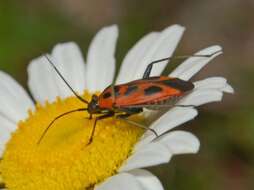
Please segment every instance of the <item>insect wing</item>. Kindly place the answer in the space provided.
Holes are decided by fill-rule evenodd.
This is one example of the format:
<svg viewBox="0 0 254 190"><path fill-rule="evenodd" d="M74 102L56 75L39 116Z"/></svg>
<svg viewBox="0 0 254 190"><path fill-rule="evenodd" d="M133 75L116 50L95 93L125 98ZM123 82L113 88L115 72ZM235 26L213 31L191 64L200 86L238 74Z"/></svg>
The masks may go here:
<svg viewBox="0 0 254 190"><path fill-rule="evenodd" d="M123 107L127 107L137 105L151 105L172 104L172 102L176 102L182 95L194 88L193 84L191 82L180 80L182 79L170 78L166 77L160 79L150 80L152 79L145 80L141 80L124 85L122 85L120 91L120 95L116 97L116 106Z"/></svg>
<svg viewBox="0 0 254 190"><path fill-rule="evenodd" d="M112 87L110 86L104 90L100 96L99 100L100 107L105 107L110 109L114 106L116 108L127 108L133 106L146 107L142 105L146 105L148 106L152 105L171 104L188 91L194 88L194 85L190 82L175 78L171 78L163 76L161 77L150 77L152 78L138 80L123 84L114 86L114 91L115 97L112 96Z"/></svg>

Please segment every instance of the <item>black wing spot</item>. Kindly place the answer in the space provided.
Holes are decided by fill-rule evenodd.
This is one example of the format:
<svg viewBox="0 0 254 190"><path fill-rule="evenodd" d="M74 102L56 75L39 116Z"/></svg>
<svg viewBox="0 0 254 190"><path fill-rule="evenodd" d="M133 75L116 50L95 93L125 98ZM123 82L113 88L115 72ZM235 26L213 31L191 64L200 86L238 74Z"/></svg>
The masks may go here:
<svg viewBox="0 0 254 190"><path fill-rule="evenodd" d="M111 97L111 93L109 92L105 92L107 93L103 94L103 98L106 99L110 97Z"/></svg>
<svg viewBox="0 0 254 190"><path fill-rule="evenodd" d="M167 86L170 87L177 89L178 89L184 92L192 90L194 87L193 83L189 82L190 81L186 81L176 78L172 78L174 79L165 80L160 83L162 83Z"/></svg>
<svg viewBox="0 0 254 190"><path fill-rule="evenodd" d="M112 91L112 85L109 85L105 90L106 92L101 96L105 99L106 99L112 96L112 92L111 94ZM113 87L114 89L114 93L116 97L119 96L120 92L120 87L119 86L115 86Z"/></svg>
<svg viewBox="0 0 254 190"><path fill-rule="evenodd" d="M130 86L129 86L126 91L125 94L125 96L127 96L133 93L138 90L138 86L134 85Z"/></svg>
<svg viewBox="0 0 254 190"><path fill-rule="evenodd" d="M120 87L118 86L114 86L114 92L116 97L120 95Z"/></svg>
<svg viewBox="0 0 254 190"><path fill-rule="evenodd" d="M162 91L162 88L157 86L151 86L145 89L144 90L145 95L152 95L156 93L158 93Z"/></svg>

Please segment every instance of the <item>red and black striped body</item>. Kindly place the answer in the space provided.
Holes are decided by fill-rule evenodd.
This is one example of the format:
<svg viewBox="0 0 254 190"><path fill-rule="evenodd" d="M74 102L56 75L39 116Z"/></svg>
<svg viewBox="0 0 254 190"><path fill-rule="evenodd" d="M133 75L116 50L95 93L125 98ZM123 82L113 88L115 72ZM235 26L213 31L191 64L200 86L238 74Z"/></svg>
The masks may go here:
<svg viewBox="0 0 254 190"><path fill-rule="evenodd" d="M158 105L164 103L162 102L168 101L179 98L187 92L191 91L194 87L193 83L176 78L172 78L164 76L158 77L152 77L145 79L136 80L131 82L114 86L114 95L112 95L113 90L111 86L107 87L100 95L98 99L98 106L103 109L110 109L114 108L115 109L124 108L139 107L137 106L144 107L154 105Z"/></svg>

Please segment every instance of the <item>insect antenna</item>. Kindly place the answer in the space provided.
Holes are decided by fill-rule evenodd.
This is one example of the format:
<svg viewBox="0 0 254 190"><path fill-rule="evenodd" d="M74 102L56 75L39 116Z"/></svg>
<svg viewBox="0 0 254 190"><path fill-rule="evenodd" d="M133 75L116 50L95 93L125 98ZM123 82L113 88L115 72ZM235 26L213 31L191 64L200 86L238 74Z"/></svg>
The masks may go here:
<svg viewBox="0 0 254 190"><path fill-rule="evenodd" d="M56 72L68 87L77 98L84 103L89 104L88 101L87 101L75 92L74 90L66 80L54 64L50 59L48 56L49 55L45 55L46 58L48 62L49 62Z"/></svg>
<svg viewBox="0 0 254 190"><path fill-rule="evenodd" d="M44 131L41 136L37 143L37 145L39 145L44 137L45 137L46 134L52 125L59 119L69 114L77 112L85 111L88 109L86 108L80 108L78 109L72 110L64 113L58 116L53 120L51 122Z"/></svg>

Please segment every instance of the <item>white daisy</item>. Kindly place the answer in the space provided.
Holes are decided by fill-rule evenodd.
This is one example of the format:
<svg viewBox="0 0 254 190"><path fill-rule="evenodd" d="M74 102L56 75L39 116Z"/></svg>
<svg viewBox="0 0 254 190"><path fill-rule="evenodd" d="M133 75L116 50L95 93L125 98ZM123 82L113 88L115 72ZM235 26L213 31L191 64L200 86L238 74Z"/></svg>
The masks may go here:
<svg viewBox="0 0 254 190"><path fill-rule="evenodd" d="M51 67L43 56L32 61L28 68L28 84L30 91L37 103L36 106L22 87L4 72L0 72L0 149L1 153L0 172L1 177L7 189L27 190L32 189L68 189L125 190L129 189L136 190L159 190L163 189L159 179L143 168L169 162L171 157L176 154L195 153L199 150L199 141L192 133L181 131L173 131L164 135L157 139L150 131L143 132L140 128L112 118L98 122L93 142L88 146L84 146L88 141L93 121L85 118L89 115L85 112L76 113L57 121L39 145L37 143L43 131L55 117L67 111L84 106L72 93ZM89 99L92 93L99 92L112 83L115 70L115 59L114 55L118 31L117 26L105 27L94 37L88 51L86 64L77 45L73 42L56 45L51 54L51 58L59 70L77 93L82 94L84 98ZM129 51L124 59L116 83L122 83L141 78L146 67L151 61L171 56L183 34L184 28L178 25L173 25L160 32L153 32L144 37ZM193 105L197 106L207 103L221 100L224 92L233 93L233 89L223 77L211 77L194 83L195 87L193 91L178 102L179 105ZM198 114L194 107L176 107L171 109L149 126L160 135L194 118ZM220 54L221 46L212 46L196 53L200 55L207 55L215 53L211 58L193 57L186 60L171 73L170 77L177 77L184 80L188 80L211 60ZM153 66L152 76L160 75L167 63L167 62ZM132 117L139 122L145 120L144 115Z"/></svg>

